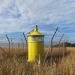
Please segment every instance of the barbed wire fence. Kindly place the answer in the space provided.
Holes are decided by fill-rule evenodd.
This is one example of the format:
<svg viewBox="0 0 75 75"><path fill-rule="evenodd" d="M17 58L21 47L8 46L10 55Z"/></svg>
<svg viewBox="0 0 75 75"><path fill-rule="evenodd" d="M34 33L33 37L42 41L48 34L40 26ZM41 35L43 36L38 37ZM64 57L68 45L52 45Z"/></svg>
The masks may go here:
<svg viewBox="0 0 75 75"><path fill-rule="evenodd" d="M62 58L64 58L66 54L67 51L65 43L66 41L64 35L65 37L64 33L62 33L60 32L58 26L53 33L52 35L47 35L52 37L49 38L49 42L50 42L48 46L47 51L45 55L44 64L47 60L51 61L51 65L53 65L54 61L56 63L61 62ZM59 35L59 33L60 33L60 34ZM45 36L46 36L46 35L45 34Z"/></svg>
<svg viewBox="0 0 75 75"><path fill-rule="evenodd" d="M44 41L45 49L45 55L44 62L46 62L46 60L50 60L51 62L52 65L55 60L55 62L59 61L60 63L61 59L61 55L63 58L65 57L66 49L64 37L65 36L64 33L59 32L59 28L57 27L53 32L52 34L47 34L49 35L45 34L45 43ZM11 37L8 33L8 36L6 33L4 37L0 37L0 51L2 51L2 53L6 54L4 55L13 56L15 54L19 53L23 53L24 54L25 52L26 56L26 60L27 58L28 47L27 40L27 33L26 35L23 31L23 33L20 34L22 35L18 35L21 37L16 36L18 37L14 37L13 34Z"/></svg>
<svg viewBox="0 0 75 75"><path fill-rule="evenodd" d="M22 53L25 52L23 53L27 52L27 38L25 34L24 33L23 31L22 36L23 37L17 38L19 37L15 37L12 35L14 37L12 37L9 35L5 34L4 37L0 37L0 52L1 50L3 54L4 53L5 54L6 52L8 56L12 56L14 53L19 52L17 53L22 52Z"/></svg>

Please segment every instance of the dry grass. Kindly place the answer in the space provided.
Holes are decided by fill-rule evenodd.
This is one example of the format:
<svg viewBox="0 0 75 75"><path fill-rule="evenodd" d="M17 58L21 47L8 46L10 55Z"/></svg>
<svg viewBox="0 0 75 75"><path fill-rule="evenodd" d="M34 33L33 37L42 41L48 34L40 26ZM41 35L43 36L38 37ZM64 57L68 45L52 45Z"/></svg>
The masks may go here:
<svg viewBox="0 0 75 75"><path fill-rule="evenodd" d="M1 55L1 53L0 56L0 75L75 75L75 53L74 55L75 51L74 53L75 48L73 48L73 50L71 50L72 48L71 49L69 48L66 49L71 52L70 54L66 56L61 59L61 63L60 61L58 64L54 62L53 61L53 65L50 64L50 62L43 63L42 62L39 66L38 63L27 63L25 54L25 50L24 52L22 51L18 51L21 50L22 50L22 48L20 49L14 48L15 52L14 53L18 52L16 53L18 54L14 54L14 55L10 57L8 56L4 56L4 54ZM0 53L2 52L3 54L2 50ZM6 51L5 51L5 52L9 53Z"/></svg>

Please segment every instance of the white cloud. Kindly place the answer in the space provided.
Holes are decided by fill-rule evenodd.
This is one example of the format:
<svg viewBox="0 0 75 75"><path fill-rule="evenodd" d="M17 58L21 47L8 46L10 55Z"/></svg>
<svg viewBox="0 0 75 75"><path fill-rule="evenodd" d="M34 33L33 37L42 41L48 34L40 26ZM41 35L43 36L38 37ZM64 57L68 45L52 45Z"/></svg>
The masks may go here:
<svg viewBox="0 0 75 75"><path fill-rule="evenodd" d="M34 24L40 24L38 25L43 24L41 25L45 24L43 25L50 24L66 24L64 25L68 24L67 25L75 22L75 9L74 11L75 7L75 1L73 0L56 0L58 1L54 0L7 0L9 1L4 0L0 0L0 32L11 32L16 31L14 32L19 31L27 31L32 28Z"/></svg>

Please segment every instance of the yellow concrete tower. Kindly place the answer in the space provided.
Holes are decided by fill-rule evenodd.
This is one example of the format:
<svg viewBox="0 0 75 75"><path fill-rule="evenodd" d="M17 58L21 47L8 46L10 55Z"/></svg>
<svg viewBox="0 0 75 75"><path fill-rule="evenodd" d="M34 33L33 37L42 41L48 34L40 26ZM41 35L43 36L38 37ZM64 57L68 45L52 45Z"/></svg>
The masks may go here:
<svg viewBox="0 0 75 75"><path fill-rule="evenodd" d="M28 62L32 62L37 61L40 59L42 62L44 55L44 35L38 31L38 29L37 25L36 25L33 31L28 34Z"/></svg>

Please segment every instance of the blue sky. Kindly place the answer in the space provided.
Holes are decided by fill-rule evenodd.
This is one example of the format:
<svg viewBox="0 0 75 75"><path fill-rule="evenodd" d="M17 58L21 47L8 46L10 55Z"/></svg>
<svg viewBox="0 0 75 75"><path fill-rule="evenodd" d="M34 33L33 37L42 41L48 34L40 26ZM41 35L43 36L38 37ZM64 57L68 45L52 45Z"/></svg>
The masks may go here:
<svg viewBox="0 0 75 75"><path fill-rule="evenodd" d="M59 34L58 32L58 35L62 35L60 34L63 33L64 33L66 38L70 41L73 42L75 42L75 0L0 0L0 34L11 33L12 35L12 32L24 32L26 33L30 31L34 26L35 25L37 24L39 27L41 32L43 32L43 33L52 35L52 34L57 26L59 27L59 31L62 32Z"/></svg>

